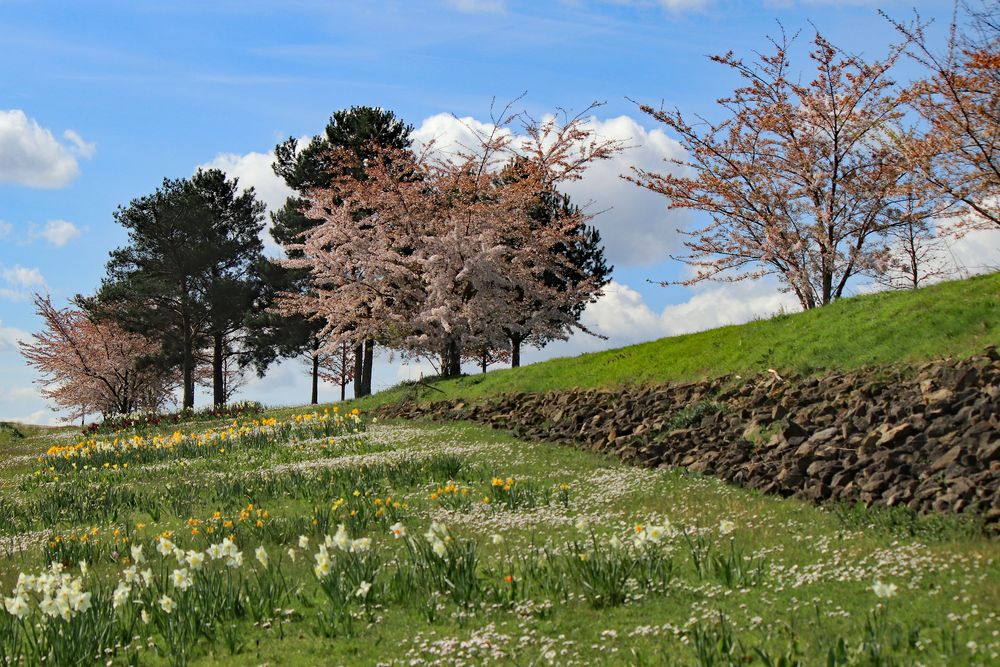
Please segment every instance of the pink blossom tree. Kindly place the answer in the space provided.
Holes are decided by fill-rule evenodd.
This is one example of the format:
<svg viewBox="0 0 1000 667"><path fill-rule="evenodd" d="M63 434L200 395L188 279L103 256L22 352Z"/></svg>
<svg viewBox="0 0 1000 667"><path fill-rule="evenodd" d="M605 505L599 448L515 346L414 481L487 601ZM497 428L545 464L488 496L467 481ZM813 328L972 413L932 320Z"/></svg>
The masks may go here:
<svg viewBox="0 0 1000 667"><path fill-rule="evenodd" d="M35 306L46 327L32 336L32 340L19 343L20 351L30 365L41 373L42 394L54 402L58 409L67 411L70 421L94 413L108 414L129 412L136 409L157 409L170 400L179 383L177 374L146 362L159 353L160 344L141 335L125 331L111 321L95 319L83 310L53 307L49 297L35 296Z"/></svg>

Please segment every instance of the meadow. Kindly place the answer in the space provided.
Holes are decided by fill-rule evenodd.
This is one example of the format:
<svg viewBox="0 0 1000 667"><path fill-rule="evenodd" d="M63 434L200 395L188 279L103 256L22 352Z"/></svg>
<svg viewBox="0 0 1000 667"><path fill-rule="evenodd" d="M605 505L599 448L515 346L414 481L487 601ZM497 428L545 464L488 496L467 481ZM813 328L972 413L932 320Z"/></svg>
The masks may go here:
<svg viewBox="0 0 1000 667"><path fill-rule="evenodd" d="M0 664L287 665L468 665L497 663L523 665L989 665L1000 661L1000 544L981 535L975 520L848 507L817 508L798 501L762 496L684 471L635 469L605 457L553 445L523 442L470 424L384 423L332 406L81 436L78 429L37 429L2 434L0 481Z"/></svg>

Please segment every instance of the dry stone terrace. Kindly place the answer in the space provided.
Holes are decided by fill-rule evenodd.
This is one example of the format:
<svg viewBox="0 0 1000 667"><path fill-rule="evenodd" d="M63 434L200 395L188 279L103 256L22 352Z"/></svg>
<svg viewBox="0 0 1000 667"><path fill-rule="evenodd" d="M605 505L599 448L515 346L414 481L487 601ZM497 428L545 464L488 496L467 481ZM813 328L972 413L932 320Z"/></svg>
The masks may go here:
<svg viewBox="0 0 1000 667"><path fill-rule="evenodd" d="M648 467L678 467L715 476L751 489L819 502L834 501L907 507L918 512L965 512L980 515L991 532L1000 534L1000 354L993 346L968 359L934 361L915 368L892 366L815 377L783 378L776 373L747 379L733 375L703 382L596 390L575 390L501 396L473 403L442 401L428 404L402 403L381 408L383 415L408 418L465 419L491 425L528 439L566 443L593 451L613 453L626 461Z"/></svg>

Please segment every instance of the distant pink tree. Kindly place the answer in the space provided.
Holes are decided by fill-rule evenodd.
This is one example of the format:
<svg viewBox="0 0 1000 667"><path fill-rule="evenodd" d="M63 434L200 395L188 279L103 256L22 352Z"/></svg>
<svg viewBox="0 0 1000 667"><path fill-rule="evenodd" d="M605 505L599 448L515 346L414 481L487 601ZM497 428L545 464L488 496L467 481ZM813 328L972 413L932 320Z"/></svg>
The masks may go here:
<svg viewBox="0 0 1000 667"><path fill-rule="evenodd" d="M20 351L30 365L41 373L42 394L68 413L68 419L77 419L93 413L126 413L136 409L158 409L168 401L178 384L176 374L144 362L161 351L158 343L138 334L125 331L112 322L94 319L83 310L54 308L49 297L36 296L34 300L38 314L43 318L45 329L32 335L32 340L19 342Z"/></svg>

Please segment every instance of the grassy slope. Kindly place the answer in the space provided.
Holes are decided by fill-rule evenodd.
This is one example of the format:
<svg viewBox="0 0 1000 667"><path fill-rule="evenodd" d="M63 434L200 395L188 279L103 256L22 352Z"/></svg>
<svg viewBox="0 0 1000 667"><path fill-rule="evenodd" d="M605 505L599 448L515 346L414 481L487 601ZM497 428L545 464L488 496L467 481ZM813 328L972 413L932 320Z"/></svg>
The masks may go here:
<svg viewBox="0 0 1000 667"><path fill-rule="evenodd" d="M416 396L420 399L471 398L505 392L535 392L574 387L601 387L669 381L687 381L733 373L756 373L772 367L782 373L803 374L896 362L911 363L939 357L968 355L1000 341L1000 272L906 292L886 292L845 299L818 310L657 340L632 346L569 358L561 358L513 370L507 369L433 384L439 391L402 386L378 394L358 404L364 409Z"/></svg>

